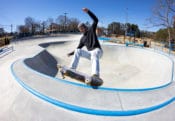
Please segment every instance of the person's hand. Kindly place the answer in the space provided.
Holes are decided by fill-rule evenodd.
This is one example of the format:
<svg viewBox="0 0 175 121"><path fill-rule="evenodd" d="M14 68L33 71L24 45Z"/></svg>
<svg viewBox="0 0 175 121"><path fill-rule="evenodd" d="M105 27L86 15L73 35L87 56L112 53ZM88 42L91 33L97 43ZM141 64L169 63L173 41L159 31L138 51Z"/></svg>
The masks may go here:
<svg viewBox="0 0 175 121"><path fill-rule="evenodd" d="M74 53L74 51L67 54L68 58L69 57L73 55Z"/></svg>
<svg viewBox="0 0 175 121"><path fill-rule="evenodd" d="M83 11L87 13L89 10L88 8L82 8Z"/></svg>
<svg viewBox="0 0 175 121"><path fill-rule="evenodd" d="M68 53L67 56L70 57L71 55L71 53Z"/></svg>
<svg viewBox="0 0 175 121"><path fill-rule="evenodd" d="M69 57L73 55L74 53L74 51L71 52L66 55Z"/></svg>

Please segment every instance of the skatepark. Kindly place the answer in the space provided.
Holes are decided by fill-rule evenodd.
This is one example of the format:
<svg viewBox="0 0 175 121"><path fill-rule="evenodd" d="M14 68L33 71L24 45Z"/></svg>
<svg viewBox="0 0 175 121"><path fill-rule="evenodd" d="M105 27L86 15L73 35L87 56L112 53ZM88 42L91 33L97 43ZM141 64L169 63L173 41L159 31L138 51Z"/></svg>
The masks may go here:
<svg viewBox="0 0 175 121"><path fill-rule="evenodd" d="M62 79L62 78L57 68L57 64L65 65L69 66L72 57L67 57L67 53L75 49L80 39L81 35L77 34L60 34L59 37L53 37L33 39L19 40L15 41L8 46L13 48L1 56L0 61L0 70L1 76L0 95L1 103L0 116L0 120L5 121L28 121L32 120L41 121L110 121L145 121L149 120L154 121L174 121L175 107L175 99L174 68L174 56L156 50L152 48L146 48L131 46L127 47L124 45L116 44L108 42L101 42L104 53L100 61L101 75L104 83L101 87L94 88L85 84L69 78ZM78 69L79 71L90 75L91 71L91 62L81 57Z"/></svg>

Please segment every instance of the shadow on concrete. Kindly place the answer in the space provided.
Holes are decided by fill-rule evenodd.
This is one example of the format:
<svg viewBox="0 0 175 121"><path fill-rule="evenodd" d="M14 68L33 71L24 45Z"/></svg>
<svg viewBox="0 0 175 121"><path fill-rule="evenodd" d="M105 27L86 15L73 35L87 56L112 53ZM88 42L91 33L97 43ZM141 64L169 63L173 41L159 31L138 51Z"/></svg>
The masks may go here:
<svg viewBox="0 0 175 121"><path fill-rule="evenodd" d="M53 42L43 43L39 44L40 47L46 48L51 45L63 44L67 42L65 41L61 41L57 42Z"/></svg>

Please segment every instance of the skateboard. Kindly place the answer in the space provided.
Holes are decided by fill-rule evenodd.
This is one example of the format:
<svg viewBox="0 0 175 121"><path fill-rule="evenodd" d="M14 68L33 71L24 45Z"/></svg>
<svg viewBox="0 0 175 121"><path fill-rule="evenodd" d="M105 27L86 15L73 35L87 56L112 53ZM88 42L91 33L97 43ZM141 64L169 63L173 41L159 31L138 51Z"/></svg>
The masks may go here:
<svg viewBox="0 0 175 121"><path fill-rule="evenodd" d="M66 76L70 77L76 80L84 83L91 86L101 86L103 84L103 80L101 78L94 76L90 76L81 72L77 71L73 69L68 68L67 66L57 65L57 67L62 76L63 80L65 77Z"/></svg>

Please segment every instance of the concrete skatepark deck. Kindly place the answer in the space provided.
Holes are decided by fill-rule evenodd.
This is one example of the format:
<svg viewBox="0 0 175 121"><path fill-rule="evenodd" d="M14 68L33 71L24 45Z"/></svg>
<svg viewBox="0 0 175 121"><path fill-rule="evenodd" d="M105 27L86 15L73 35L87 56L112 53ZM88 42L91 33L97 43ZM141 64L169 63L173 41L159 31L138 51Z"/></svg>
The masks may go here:
<svg viewBox="0 0 175 121"><path fill-rule="evenodd" d="M1 100L3 100L0 104L1 108L0 119L5 121L16 120L22 121L35 120L72 121L100 120L101 121L142 121L146 120L159 121L174 121L175 103L174 104L175 96L175 88L172 74L174 74L174 58L170 58L165 55L148 50L130 47L127 48L120 45L115 46L103 45L106 54L101 61L101 68L108 68L108 64L104 63L110 63L112 58L113 63L117 63L112 69L118 69L111 75L117 75L119 79L117 81L117 77L109 78L110 74L106 71L102 71L104 78L104 86L97 89L92 89L91 87L69 80L63 80L59 78L58 71L56 67L57 63L69 64L69 59L66 63L63 59L65 55L65 53L77 42L69 43L62 42L73 39L78 40L80 36L78 35L71 35L67 36L62 36L57 38L45 39L34 40L30 42L26 41L19 43L14 43L15 51L1 59L0 62L1 67L0 71L7 75L2 77L2 80L9 80L1 84ZM91 71L87 69L82 65L88 64L88 61L82 59L79 66L79 70L84 69L89 72ZM25 52L21 52L21 49L26 45ZM71 47L67 49L61 49L71 45ZM107 52L111 52L110 56L108 56ZM8 90L4 94L4 90ZM55 42L59 42L56 45Z"/></svg>

